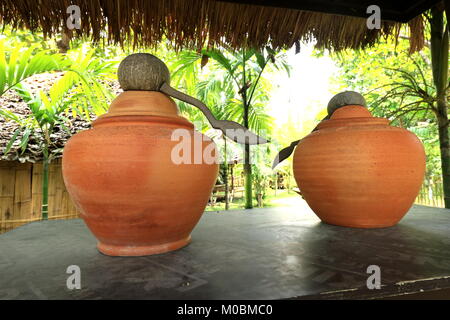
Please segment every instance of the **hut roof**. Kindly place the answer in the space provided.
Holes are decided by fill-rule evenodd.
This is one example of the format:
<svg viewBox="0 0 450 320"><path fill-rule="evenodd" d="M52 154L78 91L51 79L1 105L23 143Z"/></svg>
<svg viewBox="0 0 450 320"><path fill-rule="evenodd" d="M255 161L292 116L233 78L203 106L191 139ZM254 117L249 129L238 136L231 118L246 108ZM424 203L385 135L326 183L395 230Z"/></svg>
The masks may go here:
<svg viewBox="0 0 450 320"><path fill-rule="evenodd" d="M382 10L382 15L384 19L392 21L403 22L407 22L436 4L442 0L398 0L394 1L390 0L306 0L298 0L294 1L290 0L220 0L220 1L261 5L284 8L302 10L313 11L325 13L332 13L341 15L352 16L367 18L367 8L372 5L378 5Z"/></svg>
<svg viewBox="0 0 450 320"><path fill-rule="evenodd" d="M27 162L36 162L42 160L43 156L39 140L41 136L33 134L29 137L29 142L23 153L19 142L23 135L23 131L17 123L6 119L0 116L0 160ZM68 128L70 132L68 132L58 125L55 128L51 137L52 143L49 147L49 151L55 154L56 159L62 155L61 151L68 139L74 134L82 130L90 129L92 123L78 116L74 117L70 112L66 116L71 122L63 124ZM25 119L31 112L28 106L14 90L10 90L0 97L0 104L2 108L11 112ZM63 74L61 71L54 73L49 73L37 74L23 81L23 83L35 93L39 90L47 92L53 83L55 83ZM5 154L6 148L9 142L14 135L17 129L22 130L18 136L18 140L12 146L9 152ZM117 81L110 81L107 84L113 92L117 94L121 92L120 86ZM91 120L95 120L96 116L91 114Z"/></svg>
<svg viewBox="0 0 450 320"><path fill-rule="evenodd" d="M368 29L366 24L367 8L373 1L359 0L346 0L256 1L246 0L236 1L198 0L100 0L96 1L86 0L71 1L67 0L42 0L38 1L18 0L10 1L2 0L0 4L0 23L11 25L16 28L27 28L33 31L42 30L45 35L50 36L56 35L67 28L67 8L72 4L79 5L81 24L80 29L72 29L76 34L90 37L94 41L99 41L106 37L109 42L119 44L130 43L137 47L155 47L162 41L167 40L171 42L175 49L189 48L214 47L220 46L236 49L243 47L262 48L269 44L275 49L288 48L301 41L315 40L318 48L341 50L347 48L357 49L373 45L380 37L389 35L397 36L402 22L408 22L411 30L411 46L414 51L423 45L423 25L421 16L414 17L438 2L438 0L374 1L380 6L382 21L381 29Z"/></svg>

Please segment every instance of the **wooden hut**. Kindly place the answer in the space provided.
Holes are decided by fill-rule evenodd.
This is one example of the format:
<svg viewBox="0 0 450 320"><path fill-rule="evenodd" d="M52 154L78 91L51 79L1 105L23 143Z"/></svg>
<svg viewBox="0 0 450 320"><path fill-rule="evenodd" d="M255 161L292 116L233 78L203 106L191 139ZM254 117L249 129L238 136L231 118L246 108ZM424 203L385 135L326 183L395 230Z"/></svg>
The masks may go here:
<svg viewBox="0 0 450 320"><path fill-rule="evenodd" d="M26 149L22 150L18 142L14 143L10 151L5 155L5 148L18 127L16 123L6 121L4 118L0 117L0 233L7 231L26 223L34 221L41 220L42 190L42 151L36 138L32 136ZM78 213L67 192L63 180L61 170L61 154L58 150L62 149L70 134L60 128L52 139L53 143L49 152L58 152L56 159L49 165L49 219L66 219L78 217ZM0 104L2 108L20 115L25 115L30 112L28 106L12 90L0 97ZM36 75L26 80L28 87L38 86L45 89L61 75L57 73ZM80 119L74 119L71 124L71 133L91 127L89 123Z"/></svg>

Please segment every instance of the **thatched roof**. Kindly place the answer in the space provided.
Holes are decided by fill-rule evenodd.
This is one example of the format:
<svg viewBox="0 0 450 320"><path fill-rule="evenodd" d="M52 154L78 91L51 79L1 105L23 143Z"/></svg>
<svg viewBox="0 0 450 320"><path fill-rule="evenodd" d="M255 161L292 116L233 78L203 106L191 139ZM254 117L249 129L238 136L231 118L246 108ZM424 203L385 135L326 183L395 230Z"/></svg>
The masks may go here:
<svg viewBox="0 0 450 320"><path fill-rule="evenodd" d="M128 42L138 47L155 47L162 41L167 39L174 45L175 49L225 46L233 48L248 47L261 48L269 44L275 49L289 48L301 41L316 40L319 48L339 50L347 48L359 49L374 44L380 37L390 35L397 36L401 25L397 22L383 21L381 30L369 30L366 25L366 18L291 9L209 0L81 0L74 1L64 0L41 0L37 1L21 0L1 0L0 5L0 23L11 25L15 28L27 28L33 31L42 30L45 36L59 35L62 29L67 29L66 22L69 15L65 12L70 4L77 4L81 10L81 26L79 30L74 29L75 34L89 37L96 42L106 37L109 42L122 44ZM412 50L420 49L423 44L423 26L421 16L410 21Z"/></svg>

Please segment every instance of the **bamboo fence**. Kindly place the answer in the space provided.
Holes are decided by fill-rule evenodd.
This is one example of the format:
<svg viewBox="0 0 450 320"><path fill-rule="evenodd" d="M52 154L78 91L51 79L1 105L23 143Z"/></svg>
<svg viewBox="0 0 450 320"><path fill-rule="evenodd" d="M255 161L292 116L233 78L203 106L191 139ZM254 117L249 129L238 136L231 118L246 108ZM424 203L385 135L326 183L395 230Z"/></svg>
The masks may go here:
<svg viewBox="0 0 450 320"><path fill-rule="evenodd" d="M23 163L12 161L0 161L0 234L27 223L41 220L42 182L42 163ZM61 167L61 160L57 159L50 164L49 169L49 219L69 219L78 218L79 215L68 194L63 181Z"/></svg>
<svg viewBox="0 0 450 320"><path fill-rule="evenodd" d="M444 200L442 184L432 184L427 186L423 185L416 199L415 203L418 204L429 206L438 207L444 208Z"/></svg>

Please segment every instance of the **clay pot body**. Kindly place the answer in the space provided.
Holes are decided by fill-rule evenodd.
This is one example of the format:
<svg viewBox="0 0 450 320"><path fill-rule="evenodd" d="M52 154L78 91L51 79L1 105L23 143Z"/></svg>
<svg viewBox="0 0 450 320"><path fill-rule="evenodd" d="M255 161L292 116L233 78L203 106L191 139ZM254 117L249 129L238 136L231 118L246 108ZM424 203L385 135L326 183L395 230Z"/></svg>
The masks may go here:
<svg viewBox="0 0 450 320"><path fill-rule="evenodd" d="M347 106L339 109L333 114L330 120L324 121L319 125L317 130L300 141L295 150L293 168L296 181L307 203L322 221L335 225L351 227L371 228L393 226L404 216L412 205L420 189L425 174L425 155L423 145L414 134L404 129L390 126L387 119L372 117L368 110L359 106Z"/></svg>
<svg viewBox="0 0 450 320"><path fill-rule="evenodd" d="M173 151L181 140L172 141L173 130L182 129L192 138L188 143L194 159L194 148L203 151L214 150L210 153L216 158L215 144L209 138L203 137L203 144L194 146L195 142L193 125L184 118L178 115L178 110L172 99L162 93L146 91L126 91L118 96L113 102L108 113L98 118L93 124L93 129L81 132L73 136L67 143L64 150L62 167L64 180L68 191L79 210L86 224L99 241L98 248L104 254L116 256L137 256L161 253L181 248L189 243L191 232L201 217L218 174L218 164L202 161L190 164L173 162Z"/></svg>

